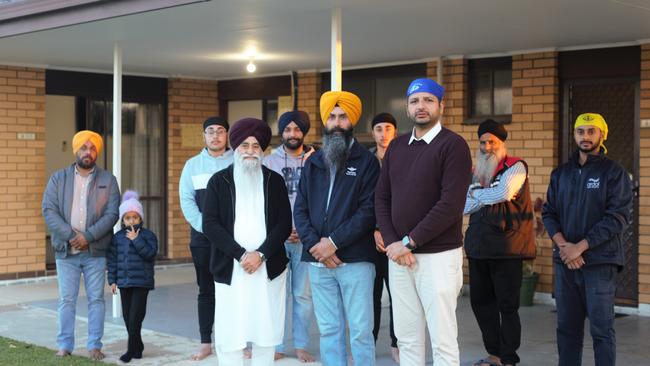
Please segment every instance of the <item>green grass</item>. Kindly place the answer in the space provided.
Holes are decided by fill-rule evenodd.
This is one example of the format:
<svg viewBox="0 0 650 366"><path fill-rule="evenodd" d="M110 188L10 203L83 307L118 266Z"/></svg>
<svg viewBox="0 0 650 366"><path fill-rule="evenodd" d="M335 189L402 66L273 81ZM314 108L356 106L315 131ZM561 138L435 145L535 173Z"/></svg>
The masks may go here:
<svg viewBox="0 0 650 366"><path fill-rule="evenodd" d="M72 356L61 358L55 357L55 351L50 349L25 343L2 337L0 337L0 366L27 366L31 365L46 366L79 366L92 365L96 366L103 363L91 360L87 358L78 356Z"/></svg>

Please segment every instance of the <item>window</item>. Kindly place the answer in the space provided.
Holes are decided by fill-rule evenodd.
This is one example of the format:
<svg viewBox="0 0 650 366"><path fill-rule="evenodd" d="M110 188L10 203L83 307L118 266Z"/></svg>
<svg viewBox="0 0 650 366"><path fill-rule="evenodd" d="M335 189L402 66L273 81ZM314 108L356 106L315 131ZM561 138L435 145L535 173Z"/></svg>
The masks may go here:
<svg viewBox="0 0 650 366"><path fill-rule="evenodd" d="M468 64L470 118L464 122L469 124L478 123L487 118L492 118L501 122L510 122L512 111L512 62L510 57L470 60Z"/></svg>

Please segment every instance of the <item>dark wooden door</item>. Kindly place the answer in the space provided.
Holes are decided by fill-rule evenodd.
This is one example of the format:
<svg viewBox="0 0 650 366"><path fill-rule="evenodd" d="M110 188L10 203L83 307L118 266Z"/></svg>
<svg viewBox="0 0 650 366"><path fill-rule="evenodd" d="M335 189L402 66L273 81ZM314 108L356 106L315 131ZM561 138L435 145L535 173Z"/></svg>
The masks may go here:
<svg viewBox="0 0 650 366"><path fill-rule="evenodd" d="M639 170L638 151L639 146L638 123L638 81L631 79L602 79L596 80L566 81L564 87L564 93L563 154L564 162L576 148L573 136L573 124L578 115L588 112L600 113L607 121L609 130L608 139L605 144L608 150L607 156L622 165L630 175L635 187L635 197L632 215L632 222L624 235L625 267L619 274L616 295L618 305L638 305L638 184Z"/></svg>

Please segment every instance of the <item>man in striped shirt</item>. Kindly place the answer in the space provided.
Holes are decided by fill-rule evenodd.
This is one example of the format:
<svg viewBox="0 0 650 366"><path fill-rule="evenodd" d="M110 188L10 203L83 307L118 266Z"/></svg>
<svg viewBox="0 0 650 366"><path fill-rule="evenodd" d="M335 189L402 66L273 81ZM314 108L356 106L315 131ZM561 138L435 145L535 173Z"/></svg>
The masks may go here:
<svg viewBox="0 0 650 366"><path fill-rule="evenodd" d="M504 126L493 120L487 120L480 124L478 131L480 147L477 153L472 183L468 190L464 213L471 216L464 243L469 264L471 305L482 333L483 341L489 356L478 361L474 365L482 366L501 365L514 365L520 361L516 351L520 345L521 327L518 312L522 270L522 259L533 259L536 251L533 230L533 213L527 174L527 164L520 158L508 156L505 144L508 134Z"/></svg>

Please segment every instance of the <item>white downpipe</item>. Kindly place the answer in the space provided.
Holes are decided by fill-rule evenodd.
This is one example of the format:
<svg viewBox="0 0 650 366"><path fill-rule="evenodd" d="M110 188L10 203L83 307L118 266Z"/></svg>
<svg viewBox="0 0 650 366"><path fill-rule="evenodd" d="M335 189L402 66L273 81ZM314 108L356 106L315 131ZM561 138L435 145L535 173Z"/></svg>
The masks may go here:
<svg viewBox="0 0 650 366"><path fill-rule="evenodd" d="M332 12L331 33L331 91L340 91L342 88L342 52L341 21L342 17L341 8L334 8Z"/></svg>
<svg viewBox="0 0 650 366"><path fill-rule="evenodd" d="M113 142L112 161L113 175L115 176L121 191L121 163L122 111L122 51L119 45L115 42L113 53ZM116 295L112 296L112 314L113 318L120 318L122 312L119 291ZM120 230L119 220L114 229L114 233Z"/></svg>

